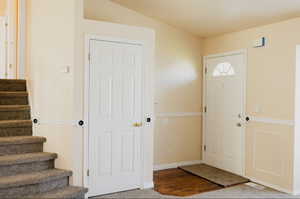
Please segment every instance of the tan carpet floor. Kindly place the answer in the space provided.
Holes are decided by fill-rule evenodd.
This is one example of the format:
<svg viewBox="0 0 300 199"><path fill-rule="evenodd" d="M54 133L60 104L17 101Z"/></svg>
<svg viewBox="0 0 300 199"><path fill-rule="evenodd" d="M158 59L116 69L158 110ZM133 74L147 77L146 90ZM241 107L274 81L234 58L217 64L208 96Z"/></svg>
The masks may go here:
<svg viewBox="0 0 300 199"><path fill-rule="evenodd" d="M126 199L140 199L142 198L147 199L151 199L174 198L188 198L211 199L266 199L292 199L297 198L295 199L300 199L300 196L294 196L286 194L268 188L261 190L242 184L244 185L240 185L219 190L204 193L187 197L180 197L168 196L162 195L152 189L142 190L138 190L123 192L99 197L95 197L92 199L103 199L107 198Z"/></svg>

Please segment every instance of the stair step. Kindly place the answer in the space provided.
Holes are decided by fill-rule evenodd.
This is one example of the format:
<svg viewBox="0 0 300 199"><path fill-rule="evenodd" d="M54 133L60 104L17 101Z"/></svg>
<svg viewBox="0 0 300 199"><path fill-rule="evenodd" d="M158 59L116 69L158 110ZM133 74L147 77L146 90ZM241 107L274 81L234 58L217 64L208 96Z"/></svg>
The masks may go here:
<svg viewBox="0 0 300 199"><path fill-rule="evenodd" d="M32 199L84 199L84 194L86 194L88 190L86 188L71 186L69 186L64 188L55 190L41 194L35 195L36 196L27 197L25 198Z"/></svg>
<svg viewBox="0 0 300 199"><path fill-rule="evenodd" d="M0 91L0 105L28 105L28 93L26 92L14 92L4 91Z"/></svg>
<svg viewBox="0 0 300 199"><path fill-rule="evenodd" d="M0 138L0 146L7 145L13 145L30 144L41 143L46 142L46 138L42 137L34 136L18 136L14 137L4 137Z"/></svg>
<svg viewBox="0 0 300 199"><path fill-rule="evenodd" d="M30 118L30 106L26 105L0 105L0 120L29 120Z"/></svg>
<svg viewBox="0 0 300 199"><path fill-rule="evenodd" d="M0 91L26 91L26 80L7 79L0 79Z"/></svg>
<svg viewBox="0 0 300 199"><path fill-rule="evenodd" d="M32 162L45 161L57 158L57 154L53 153L40 152L38 153L33 153L21 154L4 156L0 156L0 166L8 166L12 165L21 164Z"/></svg>
<svg viewBox="0 0 300 199"><path fill-rule="evenodd" d="M24 154L12 155L0 156L0 177L5 176L18 175L18 174L35 172L40 171L52 169L54 168L54 161L57 157L57 154L53 153L45 153L39 152L41 153L32 153Z"/></svg>
<svg viewBox="0 0 300 199"><path fill-rule="evenodd" d="M32 127L32 121L30 120L6 120L8 121L3 120L5 121L0 121L0 128L8 128L23 127Z"/></svg>
<svg viewBox="0 0 300 199"><path fill-rule="evenodd" d="M32 121L30 120L2 120L4 121L0 121L0 137L17 136L28 136L32 135Z"/></svg>
<svg viewBox="0 0 300 199"><path fill-rule="evenodd" d="M30 106L28 105L1 105L0 108L0 112L13 111L19 111L30 110Z"/></svg>
<svg viewBox="0 0 300 199"><path fill-rule="evenodd" d="M17 136L15 137L0 137L0 156L6 155L19 154L31 153L42 152L43 150L43 143L46 142L46 138L41 137L29 136Z"/></svg>
<svg viewBox="0 0 300 199"><path fill-rule="evenodd" d="M72 174L72 172L63 170L55 169L47 170L43 171L19 175L11 176L0 177L0 198L13 198L11 197L17 198L21 196L25 196L39 194L66 187L66 186L70 185L68 184L69 178Z"/></svg>

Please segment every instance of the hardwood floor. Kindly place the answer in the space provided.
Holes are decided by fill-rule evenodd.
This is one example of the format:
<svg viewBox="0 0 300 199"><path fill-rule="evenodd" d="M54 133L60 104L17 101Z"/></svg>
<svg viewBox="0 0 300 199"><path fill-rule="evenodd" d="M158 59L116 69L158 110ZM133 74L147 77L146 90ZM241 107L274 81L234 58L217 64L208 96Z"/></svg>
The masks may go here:
<svg viewBox="0 0 300 199"><path fill-rule="evenodd" d="M165 195L169 195L182 197L189 196L209 191L217 190L222 188L221 186L217 185L206 180L186 172L180 169L168 169L170 170L155 171L154 174L155 191Z"/></svg>

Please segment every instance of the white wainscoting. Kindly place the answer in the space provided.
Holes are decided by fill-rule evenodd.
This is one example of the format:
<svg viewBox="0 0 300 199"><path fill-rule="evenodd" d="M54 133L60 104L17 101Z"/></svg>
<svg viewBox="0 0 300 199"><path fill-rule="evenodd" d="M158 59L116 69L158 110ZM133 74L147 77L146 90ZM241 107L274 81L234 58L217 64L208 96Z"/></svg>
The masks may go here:
<svg viewBox="0 0 300 199"><path fill-rule="evenodd" d="M274 124L283 125L294 126L295 122L291 120L283 120L268 118L263 117L259 117L249 116L250 118L250 123L251 121L253 122L257 122L269 124Z"/></svg>
<svg viewBox="0 0 300 199"><path fill-rule="evenodd" d="M35 125L47 125L62 126L68 126L72 125L70 126L75 126L82 127L80 126L79 126L78 121L72 120L39 120L38 118L38 123Z"/></svg>
<svg viewBox="0 0 300 199"><path fill-rule="evenodd" d="M256 122L270 124L276 124L283 125L294 126L295 124L296 123L292 120L283 120L264 117L263 117L247 116L250 117L250 122ZM163 113L158 113L156 114L156 118L165 118L182 117L200 117L204 116L204 113L202 112L167 112Z"/></svg>

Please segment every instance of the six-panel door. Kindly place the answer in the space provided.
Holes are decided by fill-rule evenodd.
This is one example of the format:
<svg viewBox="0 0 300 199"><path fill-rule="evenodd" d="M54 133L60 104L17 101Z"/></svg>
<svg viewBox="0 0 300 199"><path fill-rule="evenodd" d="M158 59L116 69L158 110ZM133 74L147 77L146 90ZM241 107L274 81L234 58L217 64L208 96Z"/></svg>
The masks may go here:
<svg viewBox="0 0 300 199"><path fill-rule="evenodd" d="M142 122L142 89L142 46L128 43L94 40L90 40L90 68L89 101L89 155L90 175L89 179L90 189L90 196L98 195L138 188L140 185L141 157L140 152L141 128L136 123Z"/></svg>

